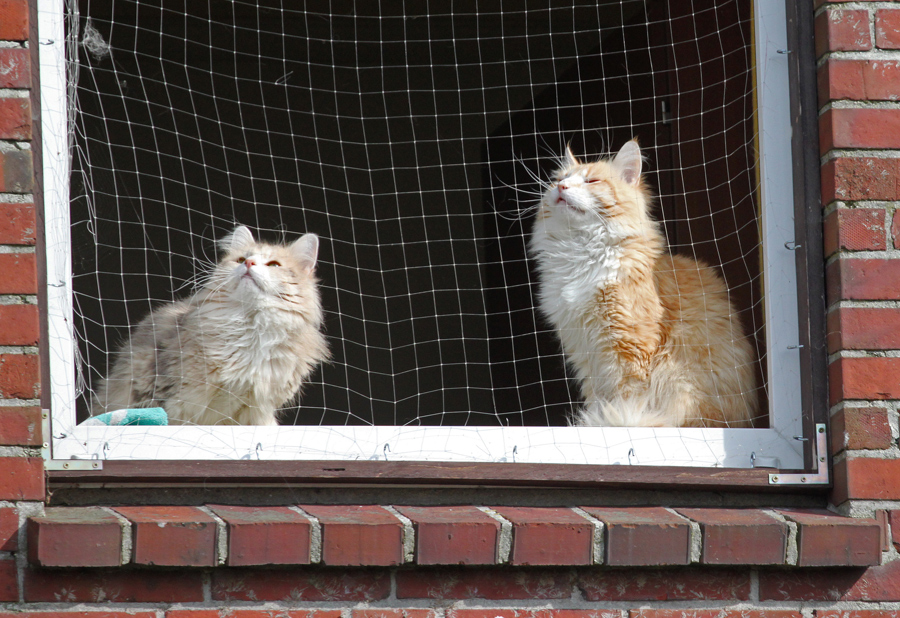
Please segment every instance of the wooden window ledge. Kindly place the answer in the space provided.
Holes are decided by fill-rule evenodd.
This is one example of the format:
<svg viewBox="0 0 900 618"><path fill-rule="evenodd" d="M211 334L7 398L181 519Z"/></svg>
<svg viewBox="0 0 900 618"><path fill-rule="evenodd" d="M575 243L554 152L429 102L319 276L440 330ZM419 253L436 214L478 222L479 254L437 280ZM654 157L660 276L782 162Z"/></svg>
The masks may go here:
<svg viewBox="0 0 900 618"><path fill-rule="evenodd" d="M43 516L29 518L27 526L28 560L35 567L251 567L279 565L394 567L409 565L607 566L618 567L701 565L762 565L803 567L861 567L881 564L882 531L876 520L847 518L824 510L631 507L540 508L455 506L447 507L309 505L268 507L210 506L50 507Z"/></svg>

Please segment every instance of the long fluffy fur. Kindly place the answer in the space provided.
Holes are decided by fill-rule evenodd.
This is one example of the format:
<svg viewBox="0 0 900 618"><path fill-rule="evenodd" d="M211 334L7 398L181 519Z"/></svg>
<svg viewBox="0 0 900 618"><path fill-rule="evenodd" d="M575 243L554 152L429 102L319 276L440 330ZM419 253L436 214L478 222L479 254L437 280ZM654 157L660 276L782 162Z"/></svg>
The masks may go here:
<svg viewBox="0 0 900 618"><path fill-rule="evenodd" d="M155 309L137 325L128 342L117 352L110 375L99 385L90 413L97 414L122 408L163 407L168 414L170 424L200 424L276 425L278 408L293 400L317 365L328 358L327 341L322 333L323 313L314 271L317 257L318 237L308 233L287 247L256 242L248 228L240 226L218 243L225 255L212 272L206 285L190 298Z"/></svg>
<svg viewBox="0 0 900 618"><path fill-rule="evenodd" d="M543 196L530 244L540 278L539 304L543 313L557 331L567 360L578 379L586 405L575 413L572 424L584 426L714 426L751 427L758 410L752 348L729 301L726 285L714 269L688 257L668 254L660 227L649 215L650 197L641 180L641 153L636 141L626 143L614 158L583 164L570 153Z"/></svg>

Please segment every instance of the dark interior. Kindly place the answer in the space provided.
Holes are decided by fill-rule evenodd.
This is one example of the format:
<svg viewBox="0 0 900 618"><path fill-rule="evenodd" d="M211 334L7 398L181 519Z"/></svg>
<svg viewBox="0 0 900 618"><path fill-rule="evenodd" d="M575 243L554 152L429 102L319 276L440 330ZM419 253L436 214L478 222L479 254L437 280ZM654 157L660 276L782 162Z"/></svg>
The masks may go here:
<svg viewBox="0 0 900 618"><path fill-rule="evenodd" d="M522 11L520 2L329 2L196 3L155 1L80 2L80 37L89 24L112 50L97 56L80 44L72 205L76 324L87 390L106 372L108 356L152 306L188 295L193 281L215 259L214 242L240 222L272 241L314 231L323 238L318 269L333 357L305 389L301 404L283 416L288 424L562 425L578 398L554 336L535 311L536 280L525 251L539 178L546 178L568 142L576 153L596 157L637 136L647 158L646 168L672 250L693 254L722 269L746 327L756 336L761 378L764 344L757 218L750 3L740 0L698 10L685 0L571 3Z"/></svg>

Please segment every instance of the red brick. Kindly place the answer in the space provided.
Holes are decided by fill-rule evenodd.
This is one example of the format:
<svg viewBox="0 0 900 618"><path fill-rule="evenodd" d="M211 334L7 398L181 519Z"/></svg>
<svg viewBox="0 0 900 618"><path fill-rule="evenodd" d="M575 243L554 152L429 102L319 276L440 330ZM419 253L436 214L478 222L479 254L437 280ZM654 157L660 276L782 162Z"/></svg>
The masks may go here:
<svg viewBox="0 0 900 618"><path fill-rule="evenodd" d="M351 612L351 618L437 618L437 610L431 609L396 609L381 608L377 609L353 609Z"/></svg>
<svg viewBox="0 0 900 618"><path fill-rule="evenodd" d="M828 329L828 350L832 353L842 350L891 350L900 348L900 309L892 308L877 308L843 307L829 312L827 321Z"/></svg>
<svg viewBox="0 0 900 618"><path fill-rule="evenodd" d="M31 457L0 457L0 468L3 472L0 476L0 500L43 500L45 496L44 465L42 459Z"/></svg>
<svg viewBox="0 0 900 618"><path fill-rule="evenodd" d="M817 609L815 614L816 618L897 618L897 610L893 609Z"/></svg>
<svg viewBox="0 0 900 618"><path fill-rule="evenodd" d="M681 508L676 510L682 515L700 524L702 537L701 562L705 564L733 564L764 565L785 563L785 553L788 531L786 525L761 511L752 509Z"/></svg>
<svg viewBox="0 0 900 618"><path fill-rule="evenodd" d="M12 552L18 550L19 519L18 512L15 508L3 507L0 510L0 551L8 551Z"/></svg>
<svg viewBox="0 0 900 618"><path fill-rule="evenodd" d="M0 559L0 602L16 602L19 598L18 590L17 567L14 559Z"/></svg>
<svg viewBox="0 0 900 618"><path fill-rule="evenodd" d="M832 212L827 216L824 222L824 248L826 256L830 255L840 250L856 251L863 250L886 250L886 234L885 225L886 211L882 209L840 209Z"/></svg>
<svg viewBox="0 0 900 618"><path fill-rule="evenodd" d="M310 523L308 519L286 507L209 506L209 508L227 523L228 543L227 565L232 566L243 566L277 564L310 564Z"/></svg>
<svg viewBox="0 0 900 618"><path fill-rule="evenodd" d="M890 526L890 542L895 548L900 549L900 511L896 510L891 510L887 512Z"/></svg>
<svg viewBox="0 0 900 618"><path fill-rule="evenodd" d="M842 601L864 601L871 602L900 600L900 561L893 561L881 566L861 568L800 569L786 570L763 570L759 572L759 600L764 601L814 601L819 603Z"/></svg>
<svg viewBox="0 0 900 618"><path fill-rule="evenodd" d="M862 108L832 108L820 116L820 147L821 155L832 149L863 148L893 148L900 147L900 110L894 109Z"/></svg>
<svg viewBox="0 0 900 618"><path fill-rule="evenodd" d="M143 603L186 603L203 601L203 574L199 571L169 570L143 570L139 572L118 568L110 569L25 569L25 602L112 603L138 602Z"/></svg>
<svg viewBox="0 0 900 618"><path fill-rule="evenodd" d="M877 208L869 209L841 209L837 211L838 235L838 248L844 250L884 250L887 246L887 237L885 225L886 217L886 210Z"/></svg>
<svg viewBox="0 0 900 618"><path fill-rule="evenodd" d="M830 100L844 99L859 100L900 100L900 61L890 60L851 60L830 58L827 63L820 68L819 92L821 106Z"/></svg>
<svg viewBox="0 0 900 618"><path fill-rule="evenodd" d="M341 610L289 610L285 609L271 610L245 609L235 609L230 607L221 609L193 609L167 610L165 614L166 618L341 618Z"/></svg>
<svg viewBox="0 0 900 618"><path fill-rule="evenodd" d="M76 611L72 610L50 611L30 611L28 610L20 612L0 612L0 618L156 618L157 614L153 611L136 611L129 609L118 611Z"/></svg>
<svg viewBox="0 0 900 618"><path fill-rule="evenodd" d="M786 610L749 610L745 609L735 610L710 609L700 610L665 609L643 609L639 610L631 610L628 618L802 618L802 613L798 611Z"/></svg>
<svg viewBox="0 0 900 618"><path fill-rule="evenodd" d="M839 258L828 265L826 272L829 305L840 300L900 300L900 287L895 288L900 282L900 260L865 258Z"/></svg>
<svg viewBox="0 0 900 618"><path fill-rule="evenodd" d="M609 508L584 507L585 511L604 522L606 527L605 534L606 563L612 566L657 566L677 564L688 564L690 560L690 523L661 507Z"/></svg>
<svg viewBox="0 0 900 618"><path fill-rule="evenodd" d="M216 550L216 523L214 519L196 507L140 506L138 507L117 507L115 510L132 522L133 538L133 559L136 564L164 566L213 566L217 565Z"/></svg>
<svg viewBox="0 0 900 618"><path fill-rule="evenodd" d="M25 41L28 37L28 4L27 0L0 0L0 40Z"/></svg>
<svg viewBox="0 0 900 618"><path fill-rule="evenodd" d="M0 192L15 193L30 193L33 188L33 170L32 155L29 150L15 150L17 151L0 152Z"/></svg>
<svg viewBox="0 0 900 618"><path fill-rule="evenodd" d="M510 563L514 565L585 565L593 563L593 524L570 509L557 508L494 507L496 511L513 524L513 534Z"/></svg>
<svg viewBox="0 0 900 618"><path fill-rule="evenodd" d="M404 570L396 571L396 598L401 599L419 598L424 599L468 599L477 598L498 600L503 599L568 599L572 596L573 576L571 572L557 569L545 570L537 568L512 570L503 568L455 567L455 568Z"/></svg>
<svg viewBox="0 0 900 618"><path fill-rule="evenodd" d="M840 492L833 504L840 504L845 499L872 500L900 500L900 459L889 459L858 457L849 457L835 465L835 491ZM843 483L845 487L839 487L839 482Z"/></svg>
<svg viewBox="0 0 900 618"><path fill-rule="evenodd" d="M0 397L27 399L32 399L40 396L39 359L37 355L0 354Z"/></svg>
<svg viewBox="0 0 900 618"><path fill-rule="evenodd" d="M891 9L883 8L876 11L875 22L875 31L876 47L883 49L900 49L900 10L896 9Z"/></svg>
<svg viewBox="0 0 900 618"><path fill-rule="evenodd" d="M403 563L403 554L402 524L396 516L380 506L363 505L359 506L325 505L313 505L300 507L318 519L322 525L322 563L328 565L355 566L387 566Z"/></svg>
<svg viewBox="0 0 900 618"><path fill-rule="evenodd" d="M891 219L891 236L894 240L894 249L900 249L900 210L894 211L894 215Z"/></svg>
<svg viewBox="0 0 900 618"><path fill-rule="evenodd" d="M319 567L308 567L304 569L280 570L236 569L215 569L212 574L212 601L286 601L295 602L340 601L368 602L387 598L391 592L390 574L385 570L347 569L323 569Z"/></svg>
<svg viewBox="0 0 900 618"><path fill-rule="evenodd" d="M837 412L831 419L832 454L836 454L844 450L883 449L890 448L892 441L891 432L886 409L875 407L864 408L845 408Z"/></svg>
<svg viewBox="0 0 900 618"><path fill-rule="evenodd" d="M43 516L29 518L27 527L28 537L28 558L32 564L47 567L89 567L116 566L121 565L122 529L118 519L113 515L97 507L60 507L46 509Z"/></svg>
<svg viewBox="0 0 900 618"><path fill-rule="evenodd" d="M625 610L615 609L597 609L593 607L589 610L577 609L457 609L451 608L446 611L447 618L623 618Z"/></svg>
<svg viewBox="0 0 900 618"><path fill-rule="evenodd" d="M864 90L864 86L860 62L853 61L845 61L829 58L827 62L817 68L817 91L819 107L824 107L829 101L844 99L856 99Z"/></svg>
<svg viewBox="0 0 900 618"><path fill-rule="evenodd" d="M0 139L21 140L30 140L32 135L30 99L24 97L8 98L0 98Z"/></svg>
<svg viewBox="0 0 900 618"><path fill-rule="evenodd" d="M900 170L900 159L867 157L839 157L828 161L821 167L823 204L827 204L835 200L896 200L900 195L900 187L897 175Z"/></svg>
<svg viewBox="0 0 900 618"><path fill-rule="evenodd" d="M36 231L35 208L33 203L10 203L0 202L0 244L11 245L34 245L36 241Z"/></svg>
<svg viewBox="0 0 900 618"><path fill-rule="evenodd" d="M0 294L37 294L35 257L34 253L1 253L0 258Z"/></svg>
<svg viewBox="0 0 900 618"><path fill-rule="evenodd" d="M846 10L834 9L820 13L815 20L816 55L820 56L828 52L841 51L868 50L872 48L872 43L869 28L869 10Z"/></svg>
<svg viewBox="0 0 900 618"><path fill-rule="evenodd" d="M751 586L749 570L736 570L718 567L713 569L708 568L692 569L675 568L669 569L630 569L590 570L581 572L578 584L586 600L593 602L682 601L749 601Z"/></svg>
<svg viewBox="0 0 900 618"><path fill-rule="evenodd" d="M451 564L495 564L498 559L498 548L500 523L473 506L443 507L401 507L396 509L412 522L415 530L416 548L416 563L422 565Z"/></svg>
<svg viewBox="0 0 900 618"><path fill-rule="evenodd" d="M0 48L0 88L29 88L31 81L30 50L26 48Z"/></svg>
<svg viewBox="0 0 900 618"><path fill-rule="evenodd" d="M0 305L0 345L13 345L32 346L37 344L39 336L38 305Z"/></svg>
<svg viewBox="0 0 900 618"><path fill-rule="evenodd" d="M829 380L830 402L832 406L844 400L886 400L900 398L900 358L888 357L889 358L874 357L870 358L838 358L829 365Z"/></svg>
<svg viewBox="0 0 900 618"><path fill-rule="evenodd" d="M778 512L798 524L798 558L797 565L801 567L840 566L870 566L879 564L881 560L881 530L876 520L844 517L824 510L785 509Z"/></svg>
<svg viewBox="0 0 900 618"><path fill-rule="evenodd" d="M42 444L41 433L41 411L39 407L3 406L0 410L0 445L38 446Z"/></svg>
<svg viewBox="0 0 900 618"><path fill-rule="evenodd" d="M900 249L900 210L894 212L891 222L890 233L892 240L893 247L896 249Z"/></svg>

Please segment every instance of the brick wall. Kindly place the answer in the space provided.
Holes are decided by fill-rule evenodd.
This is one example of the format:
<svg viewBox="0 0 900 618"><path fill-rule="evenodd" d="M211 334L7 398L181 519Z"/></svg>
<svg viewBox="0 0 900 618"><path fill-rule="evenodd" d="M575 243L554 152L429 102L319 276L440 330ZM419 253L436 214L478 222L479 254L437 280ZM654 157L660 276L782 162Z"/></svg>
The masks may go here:
<svg viewBox="0 0 900 618"><path fill-rule="evenodd" d="M831 509L859 520L788 511L696 508L623 513L614 509L593 509L587 518L577 509L496 509L493 519L467 506L455 512L410 507L231 509L224 507L44 509L45 485L40 449L37 283L35 264L36 223L33 205L31 77L34 40L27 44L29 20L27 0L0 0L0 618L32 612L51 618L99 618L100 614L150 618L494 618L766 617L876 618L896 615L900 602L900 459L897 447L900 367L900 51L900 6L885 2L819 2L815 22L820 110L820 139L827 284L829 372L835 481ZM857 559L864 544L871 555L875 528L882 565ZM676 539L681 566L664 565ZM283 563L277 570L251 565ZM808 569L809 564L846 565Z"/></svg>
<svg viewBox="0 0 900 618"><path fill-rule="evenodd" d="M885 3L840 4L824 3L816 13L816 47L821 63L819 68L820 134L828 307L829 397L832 410L832 451L835 458L835 487L832 500L842 512L870 516L883 509L896 516L889 501L900 499L900 461L897 457L897 401L900 397L900 303L900 202L900 54L900 5Z"/></svg>

